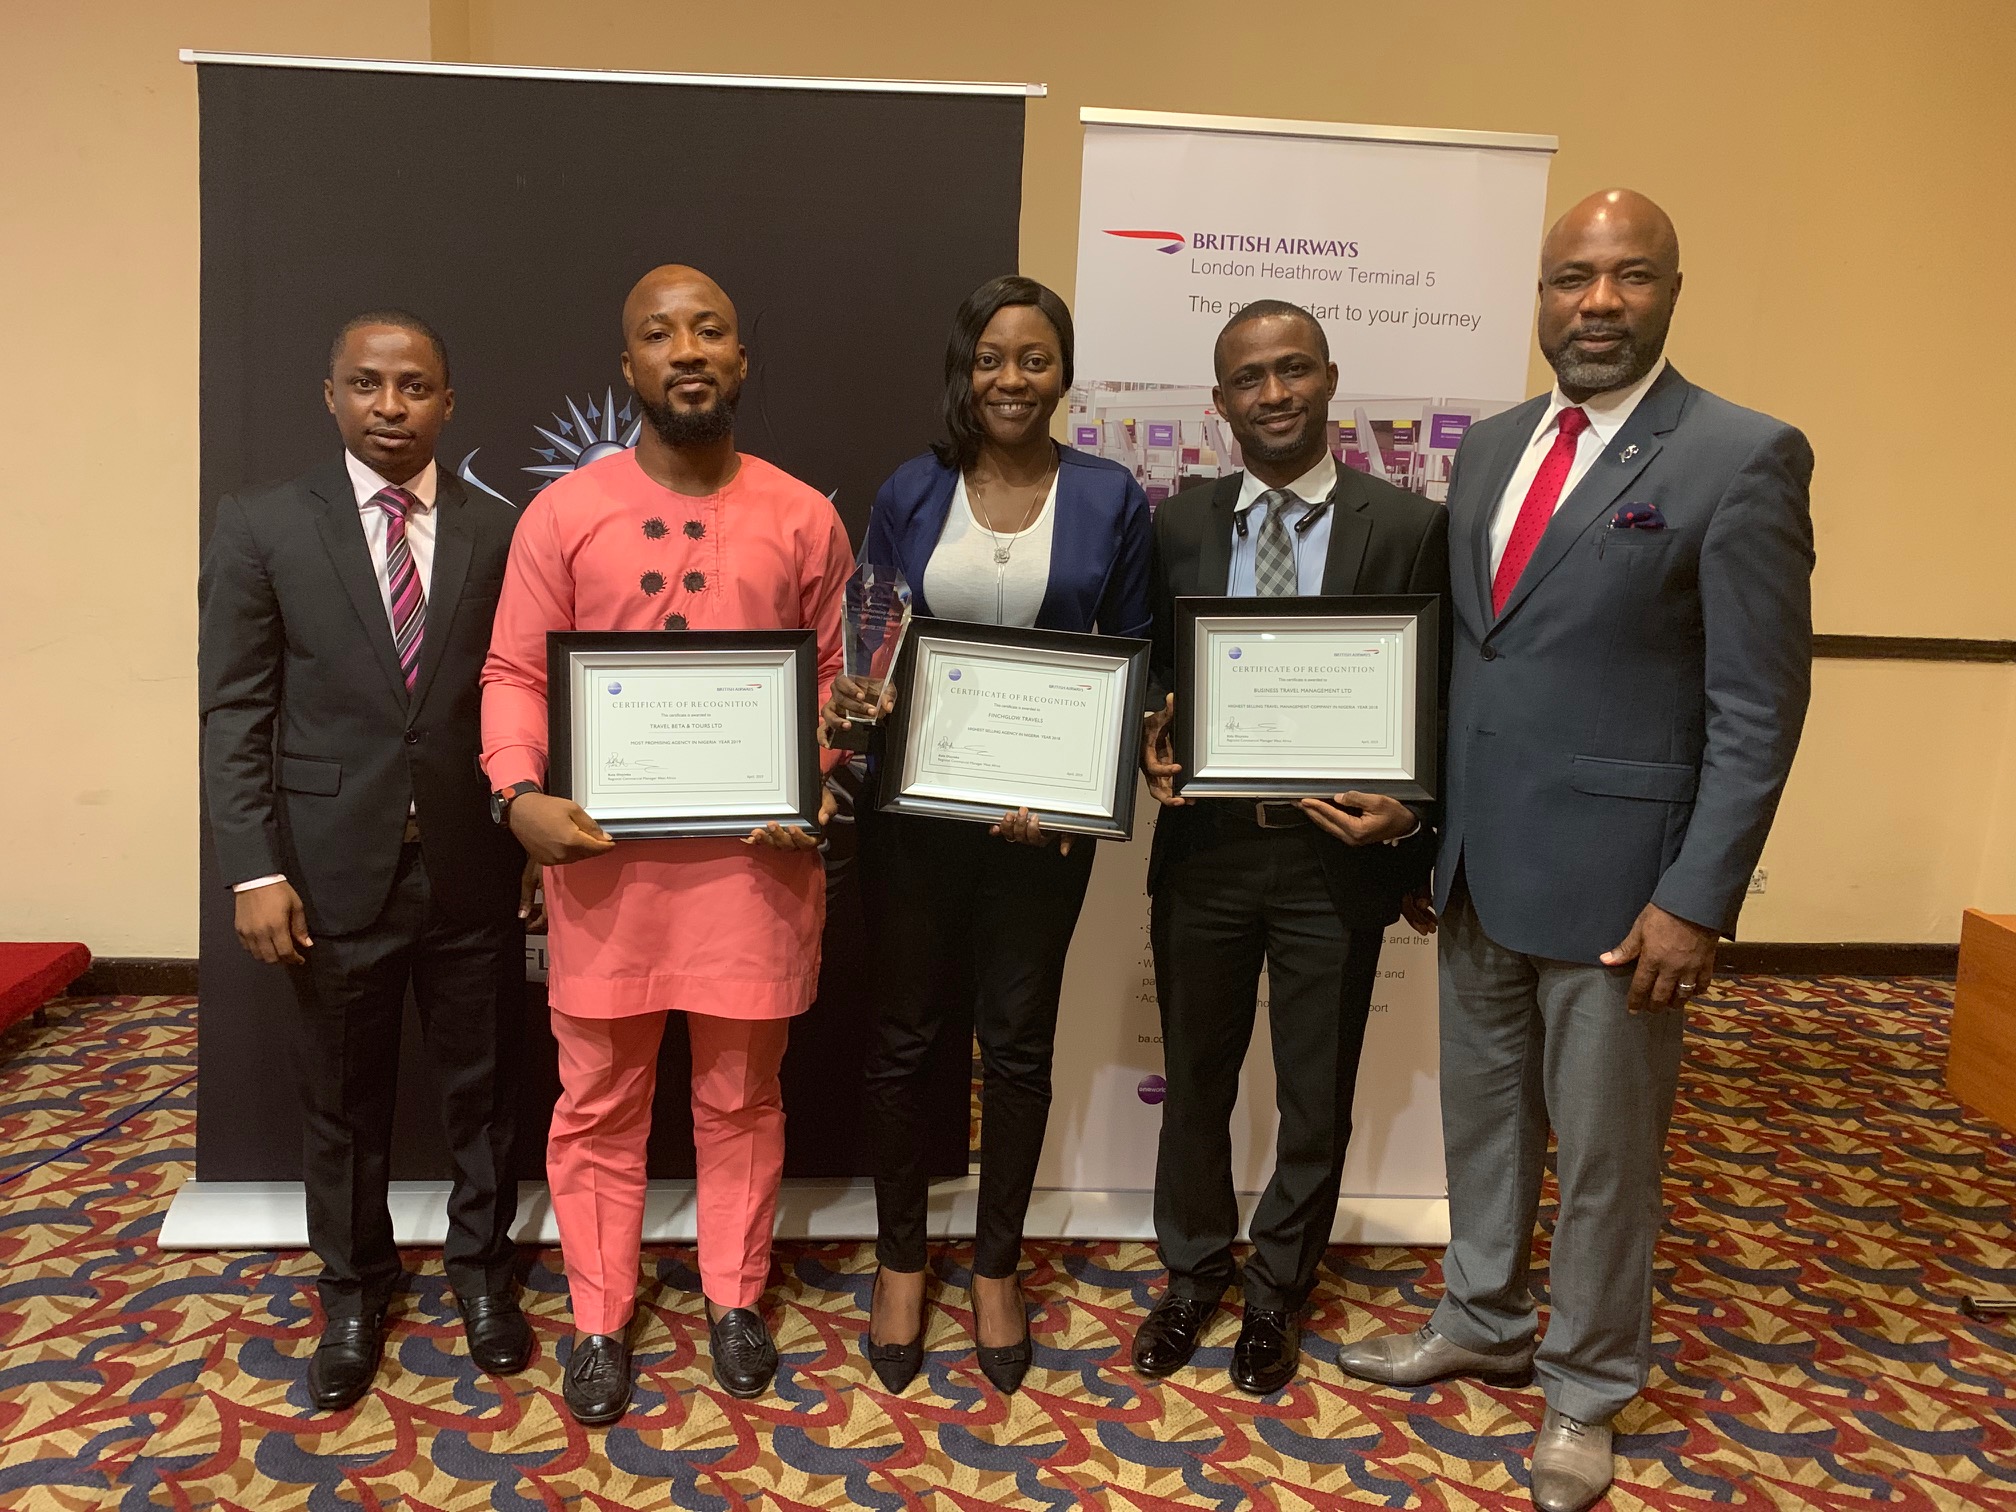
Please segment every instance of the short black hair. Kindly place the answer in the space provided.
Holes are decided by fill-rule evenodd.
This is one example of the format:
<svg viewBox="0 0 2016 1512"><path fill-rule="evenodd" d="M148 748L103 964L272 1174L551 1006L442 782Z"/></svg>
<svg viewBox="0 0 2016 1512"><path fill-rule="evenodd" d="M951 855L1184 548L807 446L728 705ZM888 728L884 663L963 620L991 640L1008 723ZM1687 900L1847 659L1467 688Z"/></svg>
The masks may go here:
<svg viewBox="0 0 2016 1512"><path fill-rule="evenodd" d="M942 419L948 437L931 448L943 465L962 469L972 464L980 452L983 432L973 413L972 372L979 340L990 322L1004 307L1033 306L1041 312L1058 335L1064 389L1070 390L1074 373L1074 331L1069 308L1053 290L1031 279L1011 273L987 281L966 298L956 314L946 353Z"/></svg>
<svg viewBox="0 0 2016 1512"><path fill-rule="evenodd" d="M1331 358L1326 332L1314 315L1304 307L1279 299L1260 299L1245 305L1232 314L1221 329L1214 343L1213 358L1214 375L1219 369L1222 346L1227 336L1241 325L1260 319L1277 316L1290 316L1306 322L1313 330L1321 359L1327 364Z"/></svg>
<svg viewBox="0 0 2016 1512"><path fill-rule="evenodd" d="M410 311L389 307L360 312L345 321L332 340L330 350L330 368L333 372L347 338L352 332L367 326L389 326L405 330L421 337L429 342L441 366L444 385L450 385L452 378L447 350L441 336L427 321Z"/></svg>

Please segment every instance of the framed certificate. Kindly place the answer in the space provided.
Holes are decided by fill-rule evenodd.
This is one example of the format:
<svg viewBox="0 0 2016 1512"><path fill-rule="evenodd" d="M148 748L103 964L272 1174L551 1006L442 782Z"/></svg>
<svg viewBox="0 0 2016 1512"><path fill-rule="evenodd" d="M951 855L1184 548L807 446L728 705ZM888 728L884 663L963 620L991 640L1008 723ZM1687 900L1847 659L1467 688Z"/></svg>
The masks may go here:
<svg viewBox="0 0 2016 1512"><path fill-rule="evenodd" d="M1114 838L1131 838L1149 642L1135 639L920 618L914 618L895 671L896 703L887 723L878 805L884 810L992 823L1009 811L1027 807L1046 829Z"/></svg>
<svg viewBox="0 0 2016 1512"><path fill-rule="evenodd" d="M1174 784L1182 796L1268 799L1334 795L1347 789L1424 802L1436 796L1439 720L1439 602L1435 595L1278 598L1181 598L1176 601L1176 680L1175 755L1182 768Z"/></svg>
<svg viewBox="0 0 2016 1512"><path fill-rule="evenodd" d="M548 632L548 791L576 802L610 834L620 839L742 835L771 821L816 829L822 787L815 738L817 715L817 635L815 631Z"/></svg>

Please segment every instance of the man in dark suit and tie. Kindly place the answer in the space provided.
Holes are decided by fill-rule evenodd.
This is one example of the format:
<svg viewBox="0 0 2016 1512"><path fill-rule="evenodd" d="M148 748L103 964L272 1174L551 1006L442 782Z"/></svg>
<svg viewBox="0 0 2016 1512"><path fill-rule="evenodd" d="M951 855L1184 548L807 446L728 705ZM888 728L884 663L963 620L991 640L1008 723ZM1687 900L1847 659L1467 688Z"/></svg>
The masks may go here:
<svg viewBox="0 0 2016 1512"><path fill-rule="evenodd" d="M1438 505L1335 463L1327 448L1325 422L1338 377L1322 327L1302 308L1270 299L1243 307L1216 341L1214 401L1238 441L1246 468L1174 496L1156 512L1150 589L1154 631L1151 678L1165 705L1149 719L1142 764L1161 808L1150 858L1151 932L1164 1041L1166 1087L1156 1176L1155 1223L1169 1288L1136 1334L1132 1362L1143 1375L1165 1376L1187 1364L1236 1273L1231 1253L1239 1222L1231 1166L1230 1120L1255 1019L1262 963L1270 980L1269 1024L1281 1112L1274 1171L1250 1224L1254 1251L1240 1278L1245 1313L1229 1373L1239 1389L1265 1396L1292 1381L1299 1362L1299 1320L1334 1221L1359 1059L1384 931L1430 874L1436 815L1385 796L1345 791L1330 801L1185 800L1174 793L1169 727L1174 710L1175 607L1177 597L1448 593L1446 514Z"/></svg>
<svg viewBox="0 0 2016 1512"><path fill-rule="evenodd" d="M235 898L235 931L255 958L288 968L299 1006L295 1038L310 1245L320 1257L325 1329L308 1371L312 1400L327 1411L349 1406L369 1388L381 1354L385 1311L402 1272L386 1202L402 1004L410 982L443 1087L443 1116L455 1167L444 1259L476 1363L495 1374L522 1370L533 1345L515 1293L511 1157L523 1002L523 934L532 880L517 842L493 820L481 767L478 682L516 517L507 504L469 492L434 463L435 438L454 408L445 348L425 322L398 310L355 317L336 336L325 393L345 454L291 482L222 499L203 559L200 587L202 758L212 843Z"/></svg>
<svg viewBox="0 0 2016 1512"><path fill-rule="evenodd" d="M1444 1297L1425 1328L1346 1347L1339 1363L1357 1376L1409 1388L1450 1375L1541 1376L1548 1404L1533 1456L1532 1497L1549 1512L1590 1506L1611 1482L1611 1421L1646 1382L1650 1363L1652 1256L1662 1217L1662 1153L1678 1077L1686 1000L1709 984L1719 936L1732 933L1798 743L1810 689L1811 449L1798 430L1691 385L1661 355L1681 282L1676 231L1658 206L1630 191L1605 191L1578 204L1550 231L1542 250L1538 342L1558 376L1555 391L1474 426L1459 450L1449 500L1456 629L1444 829L1436 877L1441 929L1442 1088L1452 1224ZM1550 1123L1557 1138L1561 1206L1549 1267L1550 1323L1538 1346L1529 1259Z"/></svg>

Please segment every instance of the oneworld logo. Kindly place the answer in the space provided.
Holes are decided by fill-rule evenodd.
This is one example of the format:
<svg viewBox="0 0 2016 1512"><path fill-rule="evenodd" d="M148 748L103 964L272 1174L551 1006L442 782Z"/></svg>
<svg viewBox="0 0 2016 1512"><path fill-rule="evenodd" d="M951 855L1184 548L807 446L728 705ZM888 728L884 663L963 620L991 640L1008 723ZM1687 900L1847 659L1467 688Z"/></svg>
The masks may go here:
<svg viewBox="0 0 2016 1512"><path fill-rule="evenodd" d="M1228 658L1235 661L1241 658L1242 654L1241 648L1235 646L1228 649Z"/></svg>
<svg viewBox="0 0 2016 1512"><path fill-rule="evenodd" d="M956 682L962 678L962 673L960 669L955 668L948 671L948 680Z"/></svg>
<svg viewBox="0 0 2016 1512"><path fill-rule="evenodd" d="M612 681L607 686L607 691L610 696L620 695L622 691L622 684L618 681Z"/></svg>

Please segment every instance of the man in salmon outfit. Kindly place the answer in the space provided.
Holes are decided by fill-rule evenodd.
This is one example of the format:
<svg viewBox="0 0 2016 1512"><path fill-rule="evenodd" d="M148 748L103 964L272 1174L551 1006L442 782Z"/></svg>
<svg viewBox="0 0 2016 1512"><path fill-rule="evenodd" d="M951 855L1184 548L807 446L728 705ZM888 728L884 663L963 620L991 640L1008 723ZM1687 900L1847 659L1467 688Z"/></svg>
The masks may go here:
<svg viewBox="0 0 2016 1512"><path fill-rule="evenodd" d="M743 838L614 841L575 803L540 791L547 764L547 631L816 629L821 702L841 664L841 604L853 563L846 533L830 502L815 490L734 447L734 410L748 366L732 302L709 277L687 266L651 271L632 289L623 311L623 371L648 420L636 448L586 466L550 485L526 508L511 550L483 680L483 754L498 816L546 871L550 947L549 990L562 1086L549 1133L548 1172L577 1329L564 1381L567 1406L583 1424L611 1423L626 1411L632 1381L627 1325L635 1309L655 1068L668 1013L682 1015L691 1044L699 1259L716 1381L739 1398L762 1393L778 1356L757 1306L765 1286L785 1138L779 1075L790 1019L810 1006L817 982L825 884L814 834L771 824Z"/></svg>

